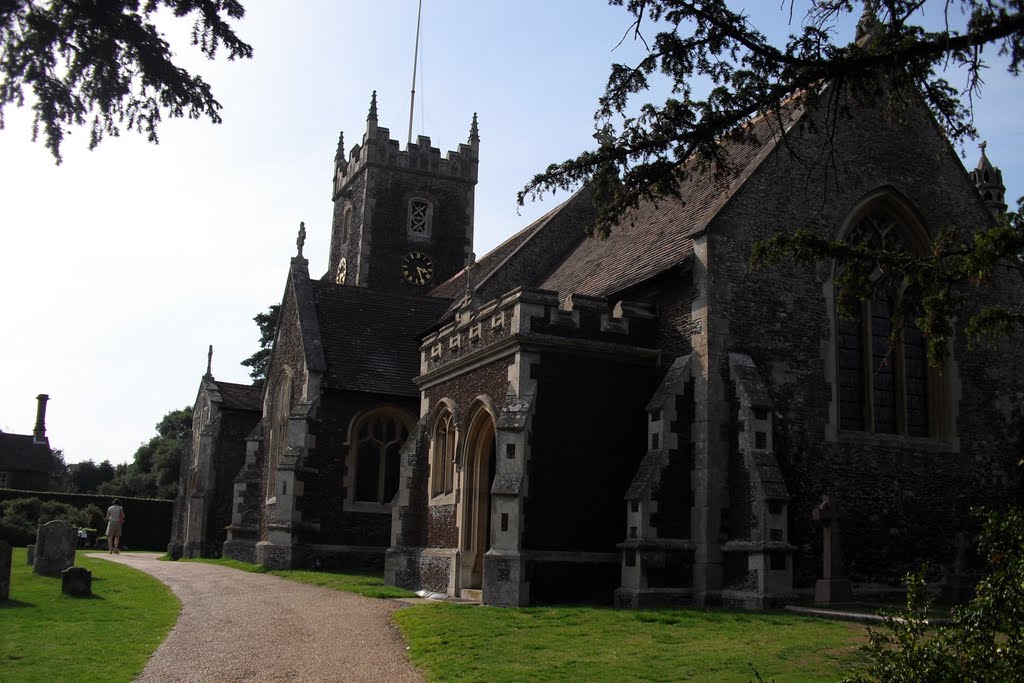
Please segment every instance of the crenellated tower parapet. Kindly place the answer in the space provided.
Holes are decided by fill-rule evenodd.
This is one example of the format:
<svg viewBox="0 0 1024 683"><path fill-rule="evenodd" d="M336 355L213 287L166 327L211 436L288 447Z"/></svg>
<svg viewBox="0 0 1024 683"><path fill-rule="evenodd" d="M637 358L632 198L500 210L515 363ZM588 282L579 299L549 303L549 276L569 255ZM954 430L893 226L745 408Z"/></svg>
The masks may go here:
<svg viewBox="0 0 1024 683"><path fill-rule="evenodd" d="M478 177L479 139L477 119L474 113L467 142L443 155L427 136L420 136L403 149L398 141L391 138L390 129L378 125L377 100L374 91L361 141L346 152L343 134L339 138L334 164L332 196L335 205L328 271L323 278L341 284L422 293L464 268L472 251L474 194Z"/></svg>

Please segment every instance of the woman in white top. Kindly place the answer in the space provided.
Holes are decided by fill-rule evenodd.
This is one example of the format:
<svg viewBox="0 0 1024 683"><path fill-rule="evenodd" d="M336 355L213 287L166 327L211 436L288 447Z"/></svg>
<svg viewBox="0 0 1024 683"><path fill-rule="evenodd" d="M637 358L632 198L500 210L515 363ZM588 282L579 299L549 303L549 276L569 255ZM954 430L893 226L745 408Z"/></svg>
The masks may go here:
<svg viewBox="0 0 1024 683"><path fill-rule="evenodd" d="M124 511L120 504L119 500L115 499L107 511L106 516L108 523L106 531L109 554L119 554L119 545L121 534L122 525L125 519Z"/></svg>

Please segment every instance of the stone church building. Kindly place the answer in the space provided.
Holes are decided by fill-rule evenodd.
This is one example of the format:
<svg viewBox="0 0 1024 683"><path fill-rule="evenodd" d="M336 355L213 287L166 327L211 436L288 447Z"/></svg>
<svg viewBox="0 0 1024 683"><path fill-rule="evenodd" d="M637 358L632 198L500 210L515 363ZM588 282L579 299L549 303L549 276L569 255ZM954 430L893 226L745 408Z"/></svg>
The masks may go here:
<svg viewBox="0 0 1024 683"><path fill-rule="evenodd" d="M383 566L389 583L501 605L583 600L630 606L689 602L765 606L813 586L822 566L822 532L812 513L826 494L841 502L845 564L857 592L897 585L902 574L928 560L938 577L953 570L956 532L971 529L969 507L1021 499L1019 459L1024 443L1024 349L1017 338L969 350L958 337L941 368L927 366L921 333L908 327L894 349L887 342L898 291L881 291L846 320L836 314L835 265L748 269L752 245L781 230L810 229L823 237L894 246L923 254L939 229L985 230L1006 207L1000 175L985 156L970 174L924 111L894 122L875 108L852 107L831 141L840 161L827 175L813 161L826 142L823 113L790 106L782 118L751 121L758 144L730 144L726 151L735 173L724 176L693 169L681 197L644 203L605 239L586 236L596 216L586 187L474 263L473 220L480 142L475 116L467 143L443 156L424 136L402 148L378 122L375 96L361 141L347 150L340 139L334 169L332 234L327 273L313 279L300 245L288 271L268 376L262 394L204 377L197 402L195 442L183 475L174 542L190 554L221 551L228 556L273 567ZM1018 273L1004 272L970 304L1019 302L1024 287Z"/></svg>

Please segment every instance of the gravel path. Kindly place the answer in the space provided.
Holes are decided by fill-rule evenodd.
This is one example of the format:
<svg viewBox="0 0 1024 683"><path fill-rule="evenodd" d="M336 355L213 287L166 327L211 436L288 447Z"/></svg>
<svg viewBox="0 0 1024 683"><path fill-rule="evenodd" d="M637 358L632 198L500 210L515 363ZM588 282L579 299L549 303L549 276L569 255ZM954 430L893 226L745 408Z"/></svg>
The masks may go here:
<svg viewBox="0 0 1024 683"><path fill-rule="evenodd" d="M183 603L176 625L150 660L138 681L296 681L325 682L422 681L421 675L408 660L403 639L389 617L400 606L393 601L374 599L285 580L271 575L251 573L203 563L157 561L155 555L126 553L97 556L145 571L168 585Z"/></svg>

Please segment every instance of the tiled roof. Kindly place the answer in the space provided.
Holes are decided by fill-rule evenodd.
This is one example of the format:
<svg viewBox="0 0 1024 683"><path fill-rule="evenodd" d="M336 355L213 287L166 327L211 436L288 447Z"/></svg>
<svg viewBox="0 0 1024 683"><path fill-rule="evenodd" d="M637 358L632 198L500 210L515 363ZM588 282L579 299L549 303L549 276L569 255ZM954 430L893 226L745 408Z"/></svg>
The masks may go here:
<svg viewBox="0 0 1024 683"><path fill-rule="evenodd" d="M528 239L548 220L562 208L563 203L512 236L479 259L472 267L472 282L477 283L482 282L504 263L507 258L511 254ZM464 268L444 282L440 284L429 293L430 296L454 299L462 297L465 292L466 284L466 269Z"/></svg>
<svg viewBox="0 0 1024 683"><path fill-rule="evenodd" d="M262 389L257 387L214 380L223 402L223 406L228 409L252 411L262 411Z"/></svg>
<svg viewBox="0 0 1024 683"><path fill-rule="evenodd" d="M725 144L725 156L733 172L718 177L710 170L695 169L680 187L681 199L669 198L643 201L635 212L624 217L623 223L615 226L606 238L595 237L582 240L567 258L536 286L565 294L574 293L596 296L606 296L641 282L667 269L685 262L692 255L694 235L705 228L733 194L740 188L761 159L774 147L776 125L761 117L751 123L761 144Z"/></svg>
<svg viewBox="0 0 1024 683"><path fill-rule="evenodd" d="M33 435L24 435L0 433L0 471L26 471L50 473L52 469L52 459L48 443L35 443Z"/></svg>
<svg viewBox="0 0 1024 683"><path fill-rule="evenodd" d="M326 364L324 387L402 396L417 396L419 392L411 380L419 374L418 336L434 324L452 302L448 299L388 293L359 287L343 286L317 281L311 281Z"/></svg>

